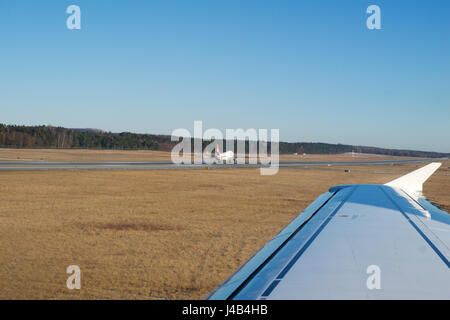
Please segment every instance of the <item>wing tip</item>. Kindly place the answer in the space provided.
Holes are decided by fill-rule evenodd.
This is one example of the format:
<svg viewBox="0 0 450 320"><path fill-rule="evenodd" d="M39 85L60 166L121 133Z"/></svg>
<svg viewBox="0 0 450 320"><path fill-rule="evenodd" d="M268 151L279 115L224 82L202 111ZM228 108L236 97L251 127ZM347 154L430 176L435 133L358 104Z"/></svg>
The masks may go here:
<svg viewBox="0 0 450 320"><path fill-rule="evenodd" d="M442 163L440 162L433 162L421 168L420 168L400 177L385 184L387 186L399 188L403 190L412 196L417 198L422 196L423 184L425 182L441 167Z"/></svg>

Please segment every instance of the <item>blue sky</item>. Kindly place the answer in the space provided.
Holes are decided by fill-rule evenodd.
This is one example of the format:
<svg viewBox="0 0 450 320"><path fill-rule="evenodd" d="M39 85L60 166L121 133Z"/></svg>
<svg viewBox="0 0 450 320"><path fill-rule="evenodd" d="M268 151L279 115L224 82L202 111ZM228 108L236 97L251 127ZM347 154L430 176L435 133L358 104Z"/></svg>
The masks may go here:
<svg viewBox="0 0 450 320"><path fill-rule="evenodd" d="M279 128L282 141L314 141L450 152L450 1L349 1L226 0L68 1L1 0L0 7L0 122L11 124L49 124L70 127L93 127L115 132L124 131L170 134L175 128L186 128L193 131L193 120L203 120L205 128ZM66 8L73 3L80 6L82 14L82 30L66 29ZM380 6L382 30L367 30L366 25L366 9L371 3Z"/></svg>

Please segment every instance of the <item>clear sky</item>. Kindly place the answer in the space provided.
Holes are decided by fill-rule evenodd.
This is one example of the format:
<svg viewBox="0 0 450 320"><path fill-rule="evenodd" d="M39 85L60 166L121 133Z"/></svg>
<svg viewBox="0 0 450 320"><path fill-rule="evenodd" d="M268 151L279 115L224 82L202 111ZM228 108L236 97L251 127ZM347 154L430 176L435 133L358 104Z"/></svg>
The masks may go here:
<svg viewBox="0 0 450 320"><path fill-rule="evenodd" d="M279 128L281 141L314 141L450 152L450 0L419 1L299 0L159 0L131 1L0 0L0 123L33 125L48 124L69 127L90 127L116 132L124 131L169 134L178 127L193 130L193 120L203 120L205 128ZM66 26L66 8L73 3L81 7L81 30L68 30ZM371 3L381 7L381 30L367 30L366 25L366 9Z"/></svg>

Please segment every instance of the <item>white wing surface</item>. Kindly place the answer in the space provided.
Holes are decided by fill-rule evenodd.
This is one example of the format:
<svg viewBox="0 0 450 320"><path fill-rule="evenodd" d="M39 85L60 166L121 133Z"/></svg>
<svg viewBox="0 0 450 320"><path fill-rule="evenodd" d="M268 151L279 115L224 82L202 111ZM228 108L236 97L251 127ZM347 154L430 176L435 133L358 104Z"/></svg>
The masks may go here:
<svg viewBox="0 0 450 320"><path fill-rule="evenodd" d="M431 164L384 185L349 185L332 187L327 193L323 194L259 251L220 287L210 295L209 299L450 299L450 216L421 197L417 191L421 191L423 183L441 164Z"/></svg>

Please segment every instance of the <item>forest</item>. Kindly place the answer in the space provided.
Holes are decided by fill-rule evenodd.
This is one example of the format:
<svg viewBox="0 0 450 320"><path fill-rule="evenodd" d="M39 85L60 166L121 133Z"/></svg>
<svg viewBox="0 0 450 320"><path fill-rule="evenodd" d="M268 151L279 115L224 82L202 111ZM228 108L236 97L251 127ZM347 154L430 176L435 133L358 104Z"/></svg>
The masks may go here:
<svg viewBox="0 0 450 320"><path fill-rule="evenodd" d="M169 135L141 134L126 132L116 133L108 132L97 129L84 129L57 127L48 125L32 126L10 125L0 124L0 147L7 148L55 148L68 149L72 148L93 149L150 150L170 151L178 143L180 139L174 139ZM450 156L448 153L431 152L412 150L403 150L382 148L366 146L357 146L341 144L334 144L315 142L279 142L279 154L290 154L294 153L303 154L336 154L350 152L366 153L399 156L426 157L446 157ZM212 141L202 141L203 148ZM248 141L246 141L246 151L248 151ZM235 149L238 142L234 141ZM270 143L267 150L270 152ZM226 146L225 140L223 145Z"/></svg>

